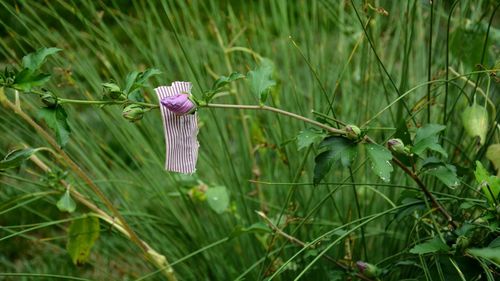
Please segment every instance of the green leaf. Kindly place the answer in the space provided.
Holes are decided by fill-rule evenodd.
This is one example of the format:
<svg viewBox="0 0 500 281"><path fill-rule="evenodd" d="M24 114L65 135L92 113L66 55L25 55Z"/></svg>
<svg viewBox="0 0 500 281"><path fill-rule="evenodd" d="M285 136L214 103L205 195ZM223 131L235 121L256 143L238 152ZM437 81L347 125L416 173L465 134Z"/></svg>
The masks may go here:
<svg viewBox="0 0 500 281"><path fill-rule="evenodd" d="M413 148L412 147L412 152L424 158L423 152L427 149L433 150L441 154L445 157L447 157L446 151L439 144L439 132L443 131L447 127L442 125L436 124L427 124L417 130Z"/></svg>
<svg viewBox="0 0 500 281"><path fill-rule="evenodd" d="M272 231L265 223L259 222L253 224L248 227L237 226L231 233L229 236L229 239L232 239L243 234L250 233L256 233L260 234L265 233L271 233Z"/></svg>
<svg viewBox="0 0 500 281"><path fill-rule="evenodd" d="M226 187L222 186L218 186L216 187L211 187L207 189L206 194L207 201L212 210L219 214L223 213L228 208L229 204L229 196Z"/></svg>
<svg viewBox="0 0 500 281"><path fill-rule="evenodd" d="M149 69L148 69L143 72L139 73L139 74L135 82L135 84L136 84L141 87L145 86L145 84L149 78L154 77L152 76L158 75L162 73L160 70L153 68Z"/></svg>
<svg viewBox="0 0 500 281"><path fill-rule="evenodd" d="M318 155L315 159L314 178L313 180L314 184L318 184L326 175L330 170L334 163L339 162L341 163L343 167L348 167L353 162L357 155L357 144L350 140L342 137L334 136L325 139L320 145L319 149L324 151Z"/></svg>
<svg viewBox="0 0 500 281"><path fill-rule="evenodd" d="M487 259L492 260L497 263L500 263L500 248L496 247L497 248L487 247L485 248L476 248L468 249L467 252L468 253L473 256Z"/></svg>
<svg viewBox="0 0 500 281"><path fill-rule="evenodd" d="M73 263L76 265L80 265L86 263L88 260L91 249L98 238L99 237L100 229L99 221L97 217L89 215L75 220L71 224L69 228L68 235L68 241L66 247L67 250L72 259Z"/></svg>
<svg viewBox="0 0 500 281"><path fill-rule="evenodd" d="M45 61L47 57L61 51L61 49L57 48L43 48L39 49L35 52L27 55L23 57L22 62L23 67L34 71L38 70Z"/></svg>
<svg viewBox="0 0 500 281"><path fill-rule="evenodd" d="M312 144L317 144L323 140L327 135L322 131L311 128L307 128L306 130L300 131L300 132L297 136L297 141L298 149L299 151L310 146Z"/></svg>
<svg viewBox="0 0 500 281"><path fill-rule="evenodd" d="M132 88L137 79L138 75L139 77L139 72L137 71L131 71L126 77L125 82L124 93L127 95L132 92Z"/></svg>
<svg viewBox="0 0 500 281"><path fill-rule="evenodd" d="M27 92L31 90L32 88L42 86L50 80L51 75L42 73L35 75L29 70L26 71L28 72L21 72L22 76L16 76L13 86L18 89L18 90Z"/></svg>
<svg viewBox="0 0 500 281"><path fill-rule="evenodd" d="M378 144L368 143L366 146L368 156L371 162L372 171L384 181L388 183L390 179L390 175L393 170L392 163L391 165L392 156L391 152L386 148Z"/></svg>
<svg viewBox="0 0 500 281"><path fill-rule="evenodd" d="M446 165L440 165L434 168L425 171L425 173L436 177L448 187L453 188L459 185L460 183L456 173L456 170L455 166L448 164L444 164Z"/></svg>
<svg viewBox="0 0 500 281"><path fill-rule="evenodd" d="M245 75L237 72L232 72L228 77L226 76L222 76L214 82L214 83L211 90L215 92L216 93L222 88L232 82L237 80L245 78Z"/></svg>
<svg viewBox="0 0 500 281"><path fill-rule="evenodd" d="M433 238L420 244L415 245L410 251L410 253L417 254L423 254L441 252L445 252L450 250L449 246L448 246L438 238L440 237L437 236Z"/></svg>
<svg viewBox="0 0 500 281"><path fill-rule="evenodd" d="M67 212L71 213L75 211L76 209L76 204L74 200L72 198L68 189L66 191L57 203L56 205L58 209L62 212Z"/></svg>
<svg viewBox="0 0 500 281"><path fill-rule="evenodd" d="M488 112L485 107L475 104L473 104L465 109L462 114L462 120L465 130L469 136L474 137L480 137L480 144L483 145L485 141L488 130Z"/></svg>
<svg viewBox="0 0 500 281"><path fill-rule="evenodd" d="M42 119L44 119L47 125L55 132L56 138L57 143L63 148L68 141L71 131L70 127L67 121L67 115L64 109L60 104L55 107L51 108L44 108L40 109L39 113Z"/></svg>
<svg viewBox="0 0 500 281"><path fill-rule="evenodd" d="M500 194L500 178L495 176L491 176L488 172L479 161L476 161L476 169L474 173L477 182L480 186L489 203L494 205Z"/></svg>
<svg viewBox="0 0 500 281"><path fill-rule="evenodd" d="M106 89L107 89L112 92L120 92L121 90L119 86L115 83L108 82L110 83L102 83L102 86Z"/></svg>
<svg viewBox="0 0 500 281"><path fill-rule="evenodd" d="M276 81L272 79L272 75L274 70L274 66L271 60L267 59L262 59L261 63L256 69L251 71L247 73L248 80L250 84L250 90L257 98L258 96L260 104L264 104L267 98L269 92L272 87L276 85Z"/></svg>
<svg viewBox="0 0 500 281"><path fill-rule="evenodd" d="M0 161L0 170L8 169L11 168L15 168L21 165L22 162L30 158L37 150L38 149L27 148L25 149L17 149L10 152L5 156L3 160Z"/></svg>

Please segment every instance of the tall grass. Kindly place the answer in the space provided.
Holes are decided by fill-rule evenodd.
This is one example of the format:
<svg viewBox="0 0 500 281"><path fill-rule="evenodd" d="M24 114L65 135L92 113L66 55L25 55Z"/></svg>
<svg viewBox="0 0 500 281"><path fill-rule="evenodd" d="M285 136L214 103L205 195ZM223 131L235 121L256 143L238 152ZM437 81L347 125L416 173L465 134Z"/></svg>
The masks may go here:
<svg viewBox="0 0 500 281"><path fill-rule="evenodd" d="M152 86L167 85L176 80L194 82L193 94L199 96L220 76L236 71L244 73L255 67L259 56L271 59L276 66L277 88L271 95L271 105L312 118L312 109L351 124L365 124L369 134L381 142L390 138L401 124L408 124L410 131L425 123L442 123L445 116L448 126L442 138L451 163L458 165L463 182L459 188L450 189L428 177L425 182L441 201L455 213L459 213L457 202L484 199L472 188L474 182L470 172L476 159L485 162L484 152L477 153L473 139L466 136L461 124L461 112L477 87L485 90L487 80L484 75L465 76L447 83L424 83L445 78L448 66L461 75L475 71L477 62L490 69L499 55L498 16L489 24L496 1L460 1L452 10L450 1L434 1L432 14L428 1L222 1L0 1L3 35L0 41L0 62L17 64L23 55L41 47L59 47L64 51L50 59L46 68L55 74L49 86L65 97L75 99L99 99L102 94L101 83L110 80L122 82L129 71L155 67L164 73L151 81ZM315 147L298 151L293 138L307 125L271 113L235 110L207 109L200 110L200 154L196 175L184 176L163 171L164 141L159 111L150 112L138 124L123 120L119 107L66 106L73 133L66 151L106 194L142 239L170 260L179 280L262 280L280 268L284 269L272 280L293 280L304 270L303 280L334 280L344 270L324 257L312 263L318 253L324 250L330 259L344 261L352 268L355 261L364 260L382 266L401 264L383 280L459 280L461 271L468 272L467 265L459 260L455 271L452 262L437 255L431 260L409 254L408 250L429 236L429 209L422 205L413 206L404 198L420 194L412 179L400 171L393 172L390 184L385 184L372 174L363 154L351 170L335 169L321 185L312 186ZM74 266L65 251L65 230L73 216L60 213L54 205L63 190L47 186L45 172L32 162L27 162L21 169L0 174L0 276L6 280L50 280L47 274L78 277L82 280L162 280L163 276L142 257L139 248L106 224L86 266ZM4 155L15 146L48 146L32 128L11 111L3 108L0 115L0 153ZM227 186L232 200L231 210L220 215L188 195L188 189L201 184ZM233 236L234 231L262 221L256 210L262 211L285 232L307 243L322 237L317 247L304 249L277 234L249 233ZM257 104L244 82L238 82L216 99L218 103ZM81 179L69 172L66 180L101 208L106 208ZM21 103L25 112L34 117L41 104L35 97L23 96ZM37 156L53 170L67 170L56 163L54 156L45 153ZM489 95L498 111L497 83L492 83ZM380 110L417 85L421 85L387 110ZM498 129L492 129L486 145L498 142ZM150 88L146 93L147 102L158 102ZM76 212L84 213L86 209L79 205ZM489 27L488 44L483 43ZM286 215L278 222L281 212Z"/></svg>

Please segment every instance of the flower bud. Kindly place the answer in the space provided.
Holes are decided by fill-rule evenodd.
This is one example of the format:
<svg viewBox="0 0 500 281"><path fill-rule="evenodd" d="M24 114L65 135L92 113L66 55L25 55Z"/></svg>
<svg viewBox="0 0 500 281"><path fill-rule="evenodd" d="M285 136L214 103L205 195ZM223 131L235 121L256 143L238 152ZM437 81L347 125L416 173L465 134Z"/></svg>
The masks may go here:
<svg viewBox="0 0 500 281"><path fill-rule="evenodd" d="M104 92L104 96L110 97L112 99L118 99L122 94L122 92L120 88L117 84L113 83L103 83Z"/></svg>
<svg viewBox="0 0 500 281"><path fill-rule="evenodd" d="M41 99L44 104L48 107L51 108L56 106L57 104L57 97L52 94L53 93L47 92L41 96Z"/></svg>
<svg viewBox="0 0 500 281"><path fill-rule="evenodd" d="M161 104L174 113L178 115L184 115L192 113L196 110L196 104L190 99L188 94L179 94L177 95L171 96L164 98L161 100Z"/></svg>
<svg viewBox="0 0 500 281"><path fill-rule="evenodd" d="M478 136L480 139L480 144L483 145L488 131L488 113L486 108L475 104L468 107L463 111L462 115L462 119L463 125L466 131L469 136L474 137Z"/></svg>
<svg viewBox="0 0 500 281"><path fill-rule="evenodd" d="M361 130L357 126L353 125L347 125L345 128L347 138L352 139L350 140L355 140L359 138L361 134Z"/></svg>
<svg viewBox="0 0 500 281"><path fill-rule="evenodd" d="M397 139L390 139L387 143L388 149L395 152L404 154L405 152L405 146L401 139L395 138Z"/></svg>
<svg viewBox="0 0 500 281"><path fill-rule="evenodd" d="M361 261L357 261L356 264L357 267L360 272L361 273L367 277L373 278L378 276L379 274L380 276L381 271L378 267L372 264Z"/></svg>
<svg viewBox="0 0 500 281"><path fill-rule="evenodd" d="M139 120L143 118L144 113L144 109L142 106L135 104L130 104L124 108L122 112L122 116L126 119L132 122L134 122Z"/></svg>

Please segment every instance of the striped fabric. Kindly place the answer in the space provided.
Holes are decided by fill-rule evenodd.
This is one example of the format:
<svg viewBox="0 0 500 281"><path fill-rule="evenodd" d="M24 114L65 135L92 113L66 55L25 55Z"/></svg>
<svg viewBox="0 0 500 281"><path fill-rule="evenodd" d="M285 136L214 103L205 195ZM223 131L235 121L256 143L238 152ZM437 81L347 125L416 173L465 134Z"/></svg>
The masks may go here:
<svg viewBox="0 0 500 281"><path fill-rule="evenodd" d="M198 129L197 122L197 113L178 116L160 104L160 108L162 116L164 128L166 148L166 157L165 170L188 174L196 172L196 165L198 154L198 150L199 144L197 140ZM191 93L192 84L189 82L175 82L170 86L161 86L155 89L159 101L166 97L184 93Z"/></svg>

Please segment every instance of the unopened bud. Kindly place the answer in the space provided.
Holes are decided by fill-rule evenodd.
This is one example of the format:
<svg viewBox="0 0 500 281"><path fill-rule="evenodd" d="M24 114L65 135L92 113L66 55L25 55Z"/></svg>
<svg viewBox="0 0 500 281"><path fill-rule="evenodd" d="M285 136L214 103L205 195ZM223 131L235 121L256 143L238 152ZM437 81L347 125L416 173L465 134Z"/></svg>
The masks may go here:
<svg viewBox="0 0 500 281"><path fill-rule="evenodd" d="M196 104L190 99L188 94L177 94L179 95L169 96L161 100L161 104L167 108L169 110L177 115L184 115L192 113L196 110Z"/></svg>
<svg viewBox="0 0 500 281"><path fill-rule="evenodd" d="M134 122L139 120L143 118L144 113L144 109L142 106L135 104L130 104L123 109L122 116L126 119L132 122Z"/></svg>
<svg viewBox="0 0 500 281"><path fill-rule="evenodd" d="M122 92L120 88L117 84L113 83L103 83L104 91L104 96L106 96L112 99L118 99L122 94Z"/></svg>
<svg viewBox="0 0 500 281"><path fill-rule="evenodd" d="M485 107L480 106L476 104L468 107L463 111L462 116L463 125L468 135L472 137L480 137L480 144L483 145L485 141L488 130L488 113Z"/></svg>
<svg viewBox="0 0 500 281"><path fill-rule="evenodd" d="M395 139L390 139L387 143L389 150L399 153L405 153L405 146L401 139L397 139L397 138Z"/></svg>
<svg viewBox="0 0 500 281"><path fill-rule="evenodd" d="M377 277L379 274L380 276L381 271L378 267L372 264L361 261L357 261L355 265L359 268L358 269L364 276L372 278Z"/></svg>
<svg viewBox="0 0 500 281"><path fill-rule="evenodd" d="M347 125L345 128L347 138L352 139L350 140L355 140L359 138L361 134L361 132L360 128L354 125Z"/></svg>

